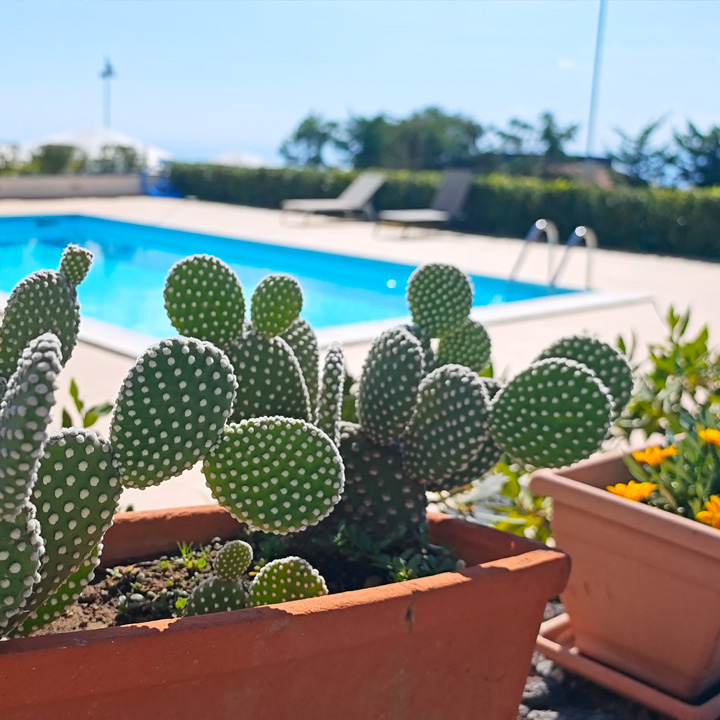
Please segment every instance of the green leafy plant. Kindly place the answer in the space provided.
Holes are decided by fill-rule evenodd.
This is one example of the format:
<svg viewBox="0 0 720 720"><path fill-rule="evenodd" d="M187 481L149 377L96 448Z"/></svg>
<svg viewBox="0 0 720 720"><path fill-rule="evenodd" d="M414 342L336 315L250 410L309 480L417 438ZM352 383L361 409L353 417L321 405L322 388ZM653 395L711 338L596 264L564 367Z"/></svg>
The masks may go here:
<svg viewBox="0 0 720 720"><path fill-rule="evenodd" d="M77 413L78 423L75 422L70 411L65 408L62 411L62 426L65 428L72 427L79 424L82 428L89 428L96 424L100 419L108 415L112 412L113 406L111 402L103 402L86 408L85 403L81 398L78 386L75 380L71 379L69 387L69 394L73 402L75 412Z"/></svg>

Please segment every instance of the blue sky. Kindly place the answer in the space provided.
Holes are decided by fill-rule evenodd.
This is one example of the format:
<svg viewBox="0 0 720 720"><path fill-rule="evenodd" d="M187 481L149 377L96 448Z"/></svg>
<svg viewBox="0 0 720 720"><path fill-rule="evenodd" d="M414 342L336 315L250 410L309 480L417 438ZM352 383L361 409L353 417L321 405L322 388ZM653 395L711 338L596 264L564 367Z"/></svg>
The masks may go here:
<svg viewBox="0 0 720 720"><path fill-rule="evenodd" d="M24 141L101 121L101 83L97 76L107 55L119 74L113 90L113 128L166 148L180 158L203 159L219 153L246 150L272 160L281 141L310 109L339 120L349 113L401 115L431 104L467 114L482 122L502 124L514 115L531 119L551 108L563 122L580 121L584 127L576 149L584 149L598 7L598 0L440 0L297 0L151 1L5 0L0 3L0 141ZM668 114L668 128L692 117L701 127L720 123L718 80L720 69L720 3L709 0L609 0L595 151L613 145L615 126L635 132L650 118Z"/></svg>

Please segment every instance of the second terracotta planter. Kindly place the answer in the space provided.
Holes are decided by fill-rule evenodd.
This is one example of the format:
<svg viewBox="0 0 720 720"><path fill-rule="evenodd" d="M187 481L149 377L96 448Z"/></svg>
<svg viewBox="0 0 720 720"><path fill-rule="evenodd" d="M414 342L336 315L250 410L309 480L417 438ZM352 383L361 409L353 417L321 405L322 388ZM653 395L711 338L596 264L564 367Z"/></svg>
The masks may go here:
<svg viewBox="0 0 720 720"><path fill-rule="evenodd" d="M0 717L4 720L124 720L135 717L175 720L235 720L246 717L256 720L448 720L514 720L546 602L564 588L570 565L566 555L508 534L442 516L429 517L433 541L450 545L469 565L465 570L396 584L272 606L176 620L0 642ZM196 508L187 510L121 514L106 536L105 564L111 565L169 552L180 542L207 542L215 536L231 538L238 529L234 520L219 508Z"/></svg>
<svg viewBox="0 0 720 720"><path fill-rule="evenodd" d="M620 452L595 458L561 471L537 471L530 486L534 493L553 497L553 533L558 546L571 555L573 569L563 599L579 651L684 700L693 700L720 681L720 531L647 505L617 497L605 490L606 486L632 479Z"/></svg>

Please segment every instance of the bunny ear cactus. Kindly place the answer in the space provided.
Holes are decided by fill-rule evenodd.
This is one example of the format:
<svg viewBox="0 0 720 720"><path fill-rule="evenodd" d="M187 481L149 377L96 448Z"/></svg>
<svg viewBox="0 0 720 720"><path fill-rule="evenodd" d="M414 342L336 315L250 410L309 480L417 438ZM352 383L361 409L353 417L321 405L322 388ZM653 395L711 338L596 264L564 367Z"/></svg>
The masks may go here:
<svg viewBox="0 0 720 720"><path fill-rule="evenodd" d="M608 344L594 337L585 335L575 335L560 339L547 348L537 359L544 359L554 357L565 358L581 363L594 372L610 392L614 401L613 420L617 419L631 399L634 382L632 371L626 358L618 351Z"/></svg>
<svg viewBox="0 0 720 720"><path fill-rule="evenodd" d="M329 594L324 578L306 561L296 556L292 556L272 561L262 567L256 576L251 586L247 602L248 607L273 604L300 599L323 596Z"/></svg>
<svg viewBox="0 0 720 720"><path fill-rule="evenodd" d="M236 338L241 335L244 327L245 303L242 286L236 274L227 264L217 258L207 255L194 255L179 261L171 269L166 279L164 291L165 306L173 327L182 335L210 342L221 348L225 348Z"/></svg>
<svg viewBox="0 0 720 720"><path fill-rule="evenodd" d="M345 371L345 362L342 347L337 343L332 343L328 348L324 364L321 389L316 412L316 423L318 428L329 436L335 445L339 445L339 424L341 416L346 372Z"/></svg>
<svg viewBox="0 0 720 720"><path fill-rule="evenodd" d="M467 317L460 326L453 332L440 338L438 346L437 362L440 366L448 364L458 364L466 366L479 374L489 365L491 352L491 343L488 333L482 324Z"/></svg>
<svg viewBox="0 0 720 720"><path fill-rule="evenodd" d="M10 379L0 410L0 518L11 521L15 519L29 500L35 480L55 397L56 381L61 369L61 346L56 336L47 333L30 342L23 352L16 370Z"/></svg>
<svg viewBox="0 0 720 720"><path fill-rule="evenodd" d="M328 515L339 501L344 485L343 463L335 445L325 433L305 421L281 417L262 417L227 426L217 447L205 458L203 470L210 490L219 503L238 519L256 529L279 534L299 531L316 524Z"/></svg>
<svg viewBox="0 0 720 720"><path fill-rule="evenodd" d="M145 488L180 474L204 457L218 442L232 407L237 385L231 364L225 354L209 343L190 338L170 338L148 349L138 360L125 379L117 399L111 424L110 437L123 482L128 487Z"/></svg>
<svg viewBox="0 0 720 720"><path fill-rule="evenodd" d="M317 339L314 332L306 320L298 317L280 336L289 346L295 355L299 363L308 393L311 407L315 407L318 401L319 379L319 352Z"/></svg>
<svg viewBox="0 0 720 720"><path fill-rule="evenodd" d="M299 282L289 275L275 274L266 277L259 283L253 294L251 304L251 316L253 328L259 333L267 337L273 337L287 331L299 315L303 304L303 297Z"/></svg>
<svg viewBox="0 0 720 720"><path fill-rule="evenodd" d="M84 280L91 267L93 260L93 253L90 251L77 245L71 244L65 248L62 254L59 268L59 272L63 275L76 287Z"/></svg>

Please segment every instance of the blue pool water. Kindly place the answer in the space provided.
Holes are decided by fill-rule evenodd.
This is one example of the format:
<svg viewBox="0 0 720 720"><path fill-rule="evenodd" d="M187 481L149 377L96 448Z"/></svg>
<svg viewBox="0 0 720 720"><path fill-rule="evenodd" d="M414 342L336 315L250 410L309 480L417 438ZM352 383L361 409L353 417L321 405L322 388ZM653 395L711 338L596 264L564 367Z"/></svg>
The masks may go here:
<svg viewBox="0 0 720 720"><path fill-rule="evenodd" d="M0 217L0 292L9 293L18 281L32 271L57 267L63 248L71 242L91 249L95 254L94 266L78 290L84 316L157 337L173 334L163 303L163 284L167 272L176 261L190 254L209 253L226 261L239 276L248 297L260 279L270 272L288 272L301 282L306 297L302 315L317 328L406 316L408 312L404 297L406 284L414 266L292 248L83 216ZM476 306L542 297L571 291L525 283L508 283L503 279L473 275Z"/></svg>

